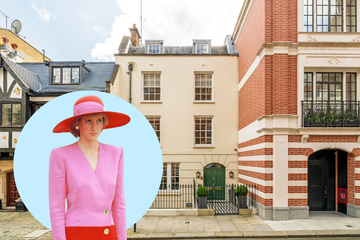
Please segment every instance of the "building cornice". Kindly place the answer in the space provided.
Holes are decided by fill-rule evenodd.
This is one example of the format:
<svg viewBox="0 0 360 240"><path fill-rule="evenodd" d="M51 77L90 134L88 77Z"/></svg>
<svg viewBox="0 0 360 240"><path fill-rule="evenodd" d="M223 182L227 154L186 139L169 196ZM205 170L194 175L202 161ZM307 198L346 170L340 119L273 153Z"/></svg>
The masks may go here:
<svg viewBox="0 0 360 240"><path fill-rule="evenodd" d="M252 4L253 0L244 0L244 2L239 14L232 36L233 41L235 44L240 33L245 21L250 8Z"/></svg>

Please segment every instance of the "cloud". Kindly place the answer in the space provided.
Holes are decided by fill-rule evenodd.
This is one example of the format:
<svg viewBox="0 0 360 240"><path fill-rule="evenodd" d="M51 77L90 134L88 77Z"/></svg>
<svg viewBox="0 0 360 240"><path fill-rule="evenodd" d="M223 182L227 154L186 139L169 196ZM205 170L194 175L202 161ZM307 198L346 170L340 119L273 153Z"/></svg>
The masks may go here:
<svg viewBox="0 0 360 240"><path fill-rule="evenodd" d="M94 30L97 32L103 31L104 30L100 27L94 26Z"/></svg>
<svg viewBox="0 0 360 240"><path fill-rule="evenodd" d="M79 15L85 18L88 17L95 19L95 17L86 13L79 11L78 14Z"/></svg>
<svg viewBox="0 0 360 240"><path fill-rule="evenodd" d="M165 46L190 46L193 39L212 39L212 46L223 45L225 36L233 32L243 1L244 0L229 0L225 1L219 0L177 0L176 2L167 0L153 0L149 1L143 1L142 9L144 18L142 34L143 34L143 45L145 39L163 39ZM140 33L140 1L133 1L117 0L118 5L122 13L115 18L110 35L101 42L96 43L95 47L90 51L93 58L107 61L114 60L114 53L116 53L122 37L130 35L129 29L133 26L134 22L137 26Z"/></svg>
<svg viewBox="0 0 360 240"><path fill-rule="evenodd" d="M31 4L31 6L39 15L41 20L44 21L49 21L52 19L50 18L57 19L56 15L53 13L48 11L45 7L45 5L43 1L42 3L42 8L37 8L36 4L34 3Z"/></svg>

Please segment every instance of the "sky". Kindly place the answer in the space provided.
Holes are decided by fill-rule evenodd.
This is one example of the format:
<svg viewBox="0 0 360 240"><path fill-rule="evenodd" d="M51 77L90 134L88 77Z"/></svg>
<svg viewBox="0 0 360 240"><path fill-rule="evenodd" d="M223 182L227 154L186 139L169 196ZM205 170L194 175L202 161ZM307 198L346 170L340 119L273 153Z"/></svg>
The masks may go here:
<svg viewBox="0 0 360 240"><path fill-rule="evenodd" d="M8 26L9 30L13 20L18 19L22 24L22 29L19 34L26 37L25 40L40 51L45 50L47 56L54 61L76 61L85 60L89 62L106 61L113 61L121 40L123 36L130 36L129 28L135 23L140 32L140 0L61 0L12 0L0 3L0 11L8 16ZM142 0L143 31L143 44L145 39L162 39L165 46L191 46L192 39L211 39L212 46L222 46L226 35L232 35L236 22L244 0ZM6 28L6 18L0 12L0 28Z"/></svg>

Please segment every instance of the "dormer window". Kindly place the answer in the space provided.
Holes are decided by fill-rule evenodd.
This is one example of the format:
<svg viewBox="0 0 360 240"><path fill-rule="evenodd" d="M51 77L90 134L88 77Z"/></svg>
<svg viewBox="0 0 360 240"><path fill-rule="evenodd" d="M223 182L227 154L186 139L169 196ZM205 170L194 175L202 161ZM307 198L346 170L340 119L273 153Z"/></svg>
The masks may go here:
<svg viewBox="0 0 360 240"><path fill-rule="evenodd" d="M52 82L54 84L79 84L79 67L53 67Z"/></svg>
<svg viewBox="0 0 360 240"><path fill-rule="evenodd" d="M160 52L160 44L149 44L148 47L148 53L153 54L151 53L159 54Z"/></svg>
<svg viewBox="0 0 360 240"><path fill-rule="evenodd" d="M204 53L208 53L208 44L196 44L196 53L200 54Z"/></svg>

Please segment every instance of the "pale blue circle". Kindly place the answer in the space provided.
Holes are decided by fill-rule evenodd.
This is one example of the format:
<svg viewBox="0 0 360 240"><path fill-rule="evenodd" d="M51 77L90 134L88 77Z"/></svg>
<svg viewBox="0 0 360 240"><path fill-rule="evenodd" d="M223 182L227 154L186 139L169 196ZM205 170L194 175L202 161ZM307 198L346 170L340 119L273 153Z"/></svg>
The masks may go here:
<svg viewBox="0 0 360 240"><path fill-rule="evenodd" d="M162 174L162 153L158 139L151 125L141 112L124 100L116 96L106 93L90 91L82 91L65 94L50 101L40 108L28 121L21 132L15 149L14 160L14 171L16 184L20 195L25 204L33 216L47 228L51 229L48 190L49 157L52 149L73 143L78 140L69 133L52 133L53 128L61 121L73 115L73 105L81 97L88 95L95 95L101 98L107 111L126 113L131 119L130 123L121 127L103 130L98 140L103 143L124 147L124 180L126 215L126 228L130 227L142 217L150 207L158 192Z"/></svg>

